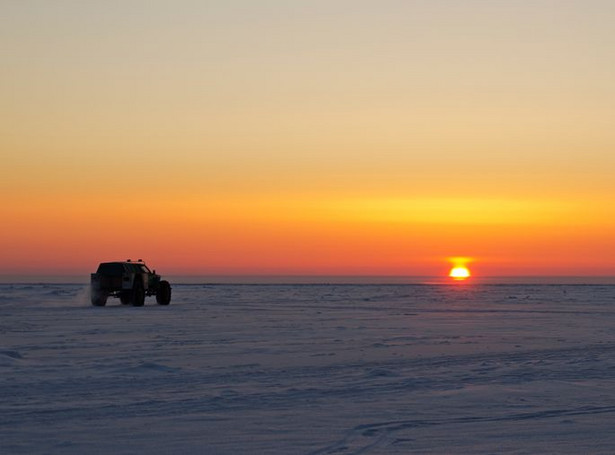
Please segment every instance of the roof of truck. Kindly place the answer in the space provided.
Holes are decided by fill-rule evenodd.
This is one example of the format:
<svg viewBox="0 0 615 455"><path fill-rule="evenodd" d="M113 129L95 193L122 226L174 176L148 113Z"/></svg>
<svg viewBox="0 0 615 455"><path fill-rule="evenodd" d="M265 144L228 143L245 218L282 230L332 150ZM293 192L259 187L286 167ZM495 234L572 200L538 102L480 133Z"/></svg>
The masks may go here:
<svg viewBox="0 0 615 455"><path fill-rule="evenodd" d="M104 262L99 264L98 268L97 273L102 273L112 275L121 275L125 271L140 272L145 271L149 271L149 269L142 260L137 261L126 261ZM135 270L135 267L140 267L142 270Z"/></svg>
<svg viewBox="0 0 615 455"><path fill-rule="evenodd" d="M138 260L132 260L128 259L130 260L120 261L113 261L103 262L100 264L139 264L144 265L145 263L144 261L140 259Z"/></svg>

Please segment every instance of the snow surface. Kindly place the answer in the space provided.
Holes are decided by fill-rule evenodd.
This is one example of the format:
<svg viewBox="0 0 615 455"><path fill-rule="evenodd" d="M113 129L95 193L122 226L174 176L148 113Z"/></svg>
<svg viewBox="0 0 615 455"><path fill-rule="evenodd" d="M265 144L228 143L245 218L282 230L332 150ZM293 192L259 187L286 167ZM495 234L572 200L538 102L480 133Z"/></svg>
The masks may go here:
<svg viewBox="0 0 615 455"><path fill-rule="evenodd" d="M615 290L615 286L535 285L174 285L172 305L161 308L149 297L144 308L123 306L114 298L103 309L90 306L84 285L40 284L2 284L0 290L0 454L191 453L222 454L360 454L615 453Z"/></svg>

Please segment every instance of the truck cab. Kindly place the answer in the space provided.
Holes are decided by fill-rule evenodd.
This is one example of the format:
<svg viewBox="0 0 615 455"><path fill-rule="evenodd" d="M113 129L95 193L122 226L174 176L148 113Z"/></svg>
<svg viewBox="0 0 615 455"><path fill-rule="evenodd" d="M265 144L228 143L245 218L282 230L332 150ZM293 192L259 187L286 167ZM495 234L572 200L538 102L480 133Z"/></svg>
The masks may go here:
<svg viewBox="0 0 615 455"><path fill-rule="evenodd" d="M100 263L96 272L91 274L91 301L94 306L104 306L109 297L118 297L123 304L131 304L135 306L142 306L146 296L155 295L158 305L169 305L171 297L171 288L169 282L160 278L162 277L153 271L141 260L135 261L129 260L123 261Z"/></svg>

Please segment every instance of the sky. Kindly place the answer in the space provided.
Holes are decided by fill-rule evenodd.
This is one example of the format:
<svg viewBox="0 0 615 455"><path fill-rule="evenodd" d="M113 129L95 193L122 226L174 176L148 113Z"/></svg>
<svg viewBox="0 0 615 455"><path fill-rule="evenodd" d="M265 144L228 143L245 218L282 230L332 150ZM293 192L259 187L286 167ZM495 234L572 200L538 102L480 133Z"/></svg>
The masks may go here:
<svg viewBox="0 0 615 455"><path fill-rule="evenodd" d="M68 1L6 1L0 3L0 151L0 197L3 213L0 229L0 274L79 274L93 272L99 262L141 257L162 273L202 275L446 275L452 257L468 257L474 275L610 275L615 268L615 31L615 1L599 0L380 0Z"/></svg>

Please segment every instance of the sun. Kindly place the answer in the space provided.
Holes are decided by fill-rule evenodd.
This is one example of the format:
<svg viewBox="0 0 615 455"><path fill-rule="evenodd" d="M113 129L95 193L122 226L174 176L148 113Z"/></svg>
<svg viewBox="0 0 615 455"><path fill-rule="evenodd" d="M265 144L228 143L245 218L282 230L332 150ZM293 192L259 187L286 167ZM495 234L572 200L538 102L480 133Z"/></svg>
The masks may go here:
<svg viewBox="0 0 615 455"><path fill-rule="evenodd" d="M471 277L471 273L467 265L468 263L473 261L473 259L469 257L451 257L447 259L452 265L448 276L454 280L459 281L466 280Z"/></svg>
<svg viewBox="0 0 615 455"><path fill-rule="evenodd" d="M470 272L468 268L464 266L456 266L451 269L449 276L450 277L457 280L463 280L468 278L471 276Z"/></svg>

